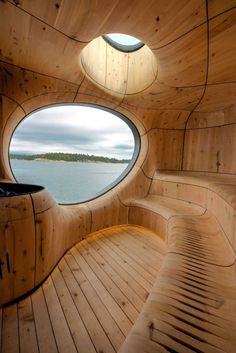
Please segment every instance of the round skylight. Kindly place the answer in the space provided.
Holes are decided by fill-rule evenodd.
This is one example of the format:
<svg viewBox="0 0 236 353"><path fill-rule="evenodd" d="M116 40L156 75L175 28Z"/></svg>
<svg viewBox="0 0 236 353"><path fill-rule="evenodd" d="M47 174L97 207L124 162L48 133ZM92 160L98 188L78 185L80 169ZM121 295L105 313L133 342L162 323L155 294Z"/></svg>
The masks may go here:
<svg viewBox="0 0 236 353"><path fill-rule="evenodd" d="M104 40L114 47L115 48L121 51L128 52L132 52L137 50L144 46L144 43L138 39L132 36L124 34L118 33L110 33L112 34L107 34L103 36Z"/></svg>

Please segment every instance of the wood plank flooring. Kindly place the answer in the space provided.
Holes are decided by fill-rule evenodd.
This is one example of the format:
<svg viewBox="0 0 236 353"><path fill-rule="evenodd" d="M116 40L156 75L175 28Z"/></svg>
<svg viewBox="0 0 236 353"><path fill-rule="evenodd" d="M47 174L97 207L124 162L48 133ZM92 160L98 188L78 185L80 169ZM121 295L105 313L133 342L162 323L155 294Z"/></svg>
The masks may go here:
<svg viewBox="0 0 236 353"><path fill-rule="evenodd" d="M162 262L166 249L164 242L156 235L141 227L129 226L117 226L93 234L72 248L61 260L47 280L31 295L15 304L0 308L0 353L113 353L118 351L136 319L153 285Z"/></svg>

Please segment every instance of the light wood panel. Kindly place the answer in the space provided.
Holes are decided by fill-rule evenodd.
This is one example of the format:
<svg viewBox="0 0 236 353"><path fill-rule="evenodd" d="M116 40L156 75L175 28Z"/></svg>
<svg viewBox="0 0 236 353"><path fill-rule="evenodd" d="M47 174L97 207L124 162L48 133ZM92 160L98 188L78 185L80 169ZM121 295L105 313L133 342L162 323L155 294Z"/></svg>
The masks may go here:
<svg viewBox="0 0 236 353"><path fill-rule="evenodd" d="M196 111L203 112L213 112L221 110L225 110L231 108L229 107L236 104L235 92L236 84L236 83L232 82L233 83L224 83L216 85L208 85L205 92L204 96L200 104L197 106Z"/></svg>
<svg viewBox="0 0 236 353"><path fill-rule="evenodd" d="M3 96L0 106L1 150L1 177L11 177L8 161L8 144L12 131L25 114L41 106L58 102L81 102L95 103L114 108L126 114L137 126L142 136L141 153L136 165L124 181L107 194L85 205L59 206L45 194L32 196L36 215L32 214L32 204L25 202L8 204L2 200L1 224L2 234L1 259L15 251L15 274L9 273L5 262L3 266L4 281L10 275L12 281L2 282L13 298L34 287L34 271L37 284L46 277L66 250L93 230L124 222L137 223L159 231L164 239L168 239L169 253L149 300L146 300L164 253L164 246L142 230L130 227L111 230L112 236L103 231L79 244L66 255L44 285L36 292L16 305L0 308L1 352L63 353L68 352L114 352L118 350L134 322L135 326L122 351L138 352L175 351L235 352L235 267L231 266L234 260L236 246L235 221L235 180L223 175L218 176L181 174L156 176L156 169L169 169L178 171L182 167L187 170L235 174L235 30L235 1L172 0L168 2L152 0L145 4L142 0L92 2L67 0L49 3L23 0L18 3L12 1L0 2L0 59L8 63L1 63L0 92ZM116 31L137 36L153 49L154 54L146 48L131 54L118 53L101 39L97 40L98 45L93 48L78 40L88 42L102 34ZM100 86L92 81L82 70L79 57L83 49L89 52L90 62L84 59L84 65L101 79ZM200 209L195 203L207 208L211 212L200 218ZM140 316L141 304L146 301L144 310ZM36 235L36 270L34 261ZM210 20L206 25L207 9ZM212 216L216 217L221 230ZM34 229L34 215L37 223Z"/></svg>
<svg viewBox="0 0 236 353"><path fill-rule="evenodd" d="M61 207L56 204L51 208L39 213L35 213L36 237L36 270L35 284L37 284L44 280L54 267L67 249L88 233L91 225L91 221L89 211L87 207L78 205L77 209L72 208Z"/></svg>
<svg viewBox="0 0 236 353"><path fill-rule="evenodd" d="M187 128L202 128L218 126L226 125L236 123L236 105L234 104L223 110L212 112L202 112L196 111L192 113L189 119L187 126Z"/></svg>
<svg viewBox="0 0 236 353"><path fill-rule="evenodd" d="M130 178L126 181L123 183L122 187L118 187L118 196L122 203L128 204L127 203L127 199L129 203L129 201L138 197L143 197L147 195L150 185L151 181L150 179L146 177L144 173L140 168L134 167L131 173L130 174Z"/></svg>
<svg viewBox="0 0 236 353"><path fill-rule="evenodd" d="M231 157L236 152L235 139L235 125L230 125L214 128L200 129L188 130L186 133L184 156L184 170L230 173L235 173L236 169L234 161Z"/></svg>
<svg viewBox="0 0 236 353"><path fill-rule="evenodd" d="M89 78L91 80L103 88L109 91L124 95L127 94L132 94L143 91L151 85L155 80L157 73L157 66L155 58L151 50L146 45L134 52L127 53L116 49L109 44L101 37L94 40L85 47L81 53L81 64L84 71ZM96 55L96 61L93 60ZM139 70L141 66L143 70Z"/></svg>
<svg viewBox="0 0 236 353"><path fill-rule="evenodd" d="M35 244L35 233L33 215L33 211L30 196L20 196L10 200L6 197L1 197L1 211L0 234L1 238L0 247L0 303L3 303L13 299L18 296L21 295L34 286L34 278L35 256L34 252Z"/></svg>
<svg viewBox="0 0 236 353"><path fill-rule="evenodd" d="M236 80L235 67L235 62L236 48L235 39L236 17L236 10L235 8L213 19L209 23L209 64L208 83L210 83L231 82Z"/></svg>
<svg viewBox="0 0 236 353"><path fill-rule="evenodd" d="M235 281L231 277L235 269L235 264L226 260L228 248L221 248L222 233L217 224L209 213L201 217L172 217L168 251L158 277L144 307L130 333L126 339L120 351L124 353L129 352L142 352L146 349L150 352L167 352L171 351L186 352L198 351L215 353L220 352L233 352L236 344L235 338L233 333L236 325L234 313L236 307L235 292ZM217 228L218 232L216 237Z"/></svg>
<svg viewBox="0 0 236 353"><path fill-rule="evenodd" d="M56 29L77 40L88 42L101 34L114 32L131 34L153 46L165 45L168 42L174 40L206 20L205 9L205 5L203 1L196 0L189 1L183 0L179 1L173 0L167 5L160 2L150 1L144 9L142 1L133 1L128 4L117 1L102 1L99 5L94 2L89 4L85 1L79 2L75 2L71 0L59 1L55 4L53 3L48 6L44 3L40 4L33 4L31 1L23 0L18 6ZM14 0L9 0L14 4ZM119 13L119 18L116 17ZM145 27L145 32L142 31ZM70 18L69 22L66 20Z"/></svg>
<svg viewBox="0 0 236 353"><path fill-rule="evenodd" d="M82 67L87 75L88 73L89 78L100 84L101 86L105 86L106 82L105 83L106 77L106 55L107 45L105 41L101 38L98 38L94 40L92 44L86 46L81 54L80 58ZM92 61L94 60L89 60L90 58L94 58L96 55L96 62Z"/></svg>
<svg viewBox="0 0 236 353"><path fill-rule="evenodd" d="M19 339L20 343L20 352L25 353L28 351L35 353L39 353L39 350L36 332L34 320L34 316L31 299L32 298L28 297L24 300L23 300L17 305L18 315Z"/></svg>
<svg viewBox="0 0 236 353"><path fill-rule="evenodd" d="M84 205L79 205L75 208L69 207L58 206L55 201L45 189L40 192L8 197L1 197L0 204L1 211L0 228L1 237L0 250L0 303L3 304L21 296L31 290L38 284L45 279L60 259L66 250L89 233L91 225L91 216L88 208Z"/></svg>
<svg viewBox="0 0 236 353"><path fill-rule="evenodd" d="M179 1L173 0L167 3L153 0L144 5L142 0L133 0L128 3L120 1L102 28L102 33L126 33L134 36L145 42L147 44L152 48L163 46L179 37L183 35L206 20L205 9L205 5L203 1L195 0L189 1L183 0ZM118 13L120 17L116 17Z"/></svg>
<svg viewBox="0 0 236 353"><path fill-rule="evenodd" d="M224 111L218 111L209 113L203 112L193 112L190 117L187 124L187 128L191 129L196 128L205 128L215 126L219 126L224 125L225 121L225 116Z"/></svg>
<svg viewBox="0 0 236 353"><path fill-rule="evenodd" d="M104 86L109 90L123 94L125 94L127 90L128 76L129 58L129 54L119 51L115 49L108 44L101 38L97 39L104 42L105 58L106 67L105 68L105 82ZM87 55L86 60L89 64L90 59ZM92 41L89 45L93 45Z"/></svg>
<svg viewBox="0 0 236 353"><path fill-rule="evenodd" d="M4 353L12 353L19 352L19 343L18 326L17 309L17 305L12 305L5 308L4 307L3 312L2 333L2 338L4 335L7 339L2 339L1 352ZM8 338L13 337L10 339Z"/></svg>
<svg viewBox="0 0 236 353"><path fill-rule="evenodd" d="M197 205L183 201L159 195L150 194L146 197L141 199L137 199L133 201L131 201L130 206L133 207L138 207L146 209L156 213L160 215L164 218L168 220L173 216L186 215L200 215L204 213L204 209Z"/></svg>
<svg viewBox="0 0 236 353"><path fill-rule="evenodd" d="M136 127L139 133L141 141L141 146L138 160L137 161L137 166L139 166L140 160L143 159L146 154L147 150L146 147L147 143L145 133L146 135L146 128L142 120L139 115L139 112L137 115L137 110L135 109L127 109L123 103L120 104L120 105L116 107L116 111L120 112L122 114L127 117L128 117L128 119L132 121Z"/></svg>
<svg viewBox="0 0 236 353"><path fill-rule="evenodd" d="M16 304L0 309L2 316L2 326L0 321L2 348L1 353L17 352L50 353L78 352L83 353L108 352L113 353L118 351L137 316L141 310L148 294L147 290L142 287L145 282L145 276L149 275L148 283L151 288L162 262L166 249L164 242L158 236L143 228L131 226L118 226L93 234L87 239L79 243L66 254L43 285L32 294ZM138 269L141 264L141 270L137 277L134 275L136 266ZM152 246L152 254L150 259L147 243ZM152 268L153 277L150 274L150 264ZM135 247L135 253L131 251ZM139 252L139 256L133 255ZM112 251L107 251L108 247Z"/></svg>
<svg viewBox="0 0 236 353"><path fill-rule="evenodd" d="M145 208L141 206L142 207L132 207L130 208L129 217L129 223L132 224L138 224L144 227L146 227L150 229L155 232L159 232L163 240L167 240L167 222L165 218L160 215L149 209L145 209Z"/></svg>
<svg viewBox="0 0 236 353"><path fill-rule="evenodd" d="M3 81L2 89L1 93L7 97L12 99L20 104L26 103L33 98L43 95L46 95L52 93L60 94L67 93L67 94L71 93L71 97L73 97L77 89L77 85L65 82L65 81L52 78L48 77L44 75L38 74L28 70L23 70L15 66L4 63L0 63L1 68L5 78ZM35 107L29 107L27 113L31 111L41 105L37 104L39 105ZM48 103L54 102L51 99ZM43 105L48 104L45 101Z"/></svg>
<svg viewBox="0 0 236 353"><path fill-rule="evenodd" d="M22 11L8 2L1 2L0 6L1 34L0 32L1 52L0 59L24 68L36 71L36 72L67 80L73 82L80 83L82 78L82 73L78 63L80 50L84 46L69 38L49 27L37 19Z"/></svg>
<svg viewBox="0 0 236 353"><path fill-rule="evenodd" d="M223 1L215 0L211 0L210 2L209 0L208 6L209 18L216 16L234 7L235 7L235 0L227 0Z"/></svg>
<svg viewBox="0 0 236 353"><path fill-rule="evenodd" d="M2 130L9 117L13 114L16 109L18 105L17 102L16 102L10 98L3 95L4 93L3 84L1 90L2 94L1 99L2 100L2 104L1 109L2 109L1 126L1 133L2 131ZM3 80L2 81L3 83Z"/></svg>
<svg viewBox="0 0 236 353"><path fill-rule="evenodd" d="M100 229L123 223L127 223L128 208L121 204L119 198L111 193L111 195L107 196L103 196L98 199L93 200L95 201L90 201L86 203L91 213L91 231L96 231Z"/></svg>
<svg viewBox="0 0 236 353"><path fill-rule="evenodd" d="M152 85L158 75L158 71L156 59L153 53L146 44L145 46L140 49L132 53L129 53L128 58L127 86L126 89L125 94L132 94L146 90L150 86ZM141 70L138 68L142 68Z"/></svg>
<svg viewBox="0 0 236 353"><path fill-rule="evenodd" d="M5 120L7 119L7 124L6 122L7 127L3 126L1 133L1 146L2 144L1 152L2 150L1 157L1 163L3 167L4 174L4 178L8 181L12 181L14 180L12 174L9 163L9 158L8 153L10 138L16 126L17 122L24 118L25 114L21 106L18 105L14 111L9 117L9 118L3 119ZM14 114L14 119L13 117Z"/></svg>
<svg viewBox="0 0 236 353"><path fill-rule="evenodd" d="M148 150L148 154L146 159L142 167L146 175L152 178L154 173L155 169L159 169L176 170L180 169L181 164L182 150L183 138L184 134L182 130L168 130L152 129L148 134L148 139L149 143Z"/></svg>
<svg viewBox="0 0 236 353"><path fill-rule="evenodd" d="M176 87L192 86L205 84L206 79L207 61L207 26L205 24L192 31L179 39L161 49L155 51L158 67L158 81L164 84Z"/></svg>
<svg viewBox="0 0 236 353"><path fill-rule="evenodd" d="M168 181L162 180L158 179L153 179L150 189L149 194L152 195L158 195L172 198L184 201L187 201L195 203L205 208L206 208L207 204L207 189L197 185L191 185L179 183L178 181Z"/></svg>
<svg viewBox="0 0 236 353"><path fill-rule="evenodd" d="M35 245L34 223L32 217L21 220L17 220L9 222L0 222L1 242L1 248L0 252L1 262L0 298L0 302L3 303L13 299L23 294L34 287L34 279L35 257L34 251Z"/></svg>
<svg viewBox="0 0 236 353"><path fill-rule="evenodd" d="M139 109L138 112L146 129L148 130L157 128L166 129L184 129L185 125L186 122L189 116L189 111L173 110L163 110Z"/></svg>
<svg viewBox="0 0 236 353"><path fill-rule="evenodd" d="M179 110L185 110L190 111L194 109L199 102L202 96L204 90L204 86L186 88L178 87L171 87L155 82L152 86L144 92L138 94L134 94L129 96L125 96L123 103L133 107L138 107L146 109Z"/></svg>
<svg viewBox="0 0 236 353"><path fill-rule="evenodd" d="M61 0L56 3L49 4L45 3L38 4L27 0L25 0L16 5L25 10L34 16L39 18L57 30L76 40L81 41L88 42L95 38L98 32L104 33L100 29L103 23L114 9L117 3L117 0L103 0L98 3L96 1L92 1L92 3L87 3L87 1L75 1L71 0L61 1ZM14 4L16 3L12 0L9 0ZM67 21L69 17L70 21Z"/></svg>
<svg viewBox="0 0 236 353"><path fill-rule="evenodd" d="M210 211L214 214L220 224L226 235L235 252L236 252L236 241L235 220L236 214L235 207L233 207L219 195L217 193L213 192L209 192L208 199L208 207ZM228 188L224 186L222 187L223 191L225 187L227 190L231 195L235 195L236 187L235 185L229 185Z"/></svg>
<svg viewBox="0 0 236 353"><path fill-rule="evenodd" d="M54 198L52 196L48 191L47 189L43 189L42 191L36 193L32 193L31 196L33 204L34 209L34 213L37 214L46 211L54 206L55 206L56 202Z"/></svg>
<svg viewBox="0 0 236 353"><path fill-rule="evenodd" d="M154 210L159 208L159 214L161 209L160 206L161 202L157 198L161 196L167 197L167 199L182 200L200 205L211 212L216 218L218 222L221 226L225 236L226 243L230 244L230 250L228 256L229 260L236 248L235 217L235 212L236 204L235 200L236 184L236 179L234 175L188 172L156 172L150 188L150 194L146 199L136 201L141 207L145 207ZM157 199L157 205L147 202L151 195ZM219 248L225 248L224 243Z"/></svg>
<svg viewBox="0 0 236 353"><path fill-rule="evenodd" d="M89 78L86 74L79 88L78 93L74 101L77 102L91 103L98 104L114 109L115 109L121 105L124 95L113 92L113 94L107 90L102 87L97 85L94 81Z"/></svg>

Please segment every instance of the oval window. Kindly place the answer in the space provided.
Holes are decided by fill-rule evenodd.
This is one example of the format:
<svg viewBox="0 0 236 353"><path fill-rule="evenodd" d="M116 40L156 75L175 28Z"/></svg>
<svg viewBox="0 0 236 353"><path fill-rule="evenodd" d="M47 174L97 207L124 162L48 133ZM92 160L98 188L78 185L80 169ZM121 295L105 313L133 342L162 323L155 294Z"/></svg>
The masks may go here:
<svg viewBox="0 0 236 353"><path fill-rule="evenodd" d="M139 149L139 135L134 125L124 116L112 110L100 106L83 104L66 104L46 107L31 113L17 126L12 136L10 144L10 163L14 177L19 183L38 184L47 188L59 203L67 204L83 202L94 198L109 190L125 177L132 167L138 155Z"/></svg>

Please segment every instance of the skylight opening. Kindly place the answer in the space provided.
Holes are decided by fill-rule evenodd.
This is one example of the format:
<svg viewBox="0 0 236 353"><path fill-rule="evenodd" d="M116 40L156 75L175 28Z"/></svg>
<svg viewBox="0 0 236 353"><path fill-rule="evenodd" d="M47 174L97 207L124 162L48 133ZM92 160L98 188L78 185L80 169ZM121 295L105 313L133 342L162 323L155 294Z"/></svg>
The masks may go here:
<svg viewBox="0 0 236 353"><path fill-rule="evenodd" d="M112 46L118 50L125 52L132 52L137 50L144 46L144 43L138 39L132 36L126 34L116 33L110 33L112 34L107 34L103 36L103 39Z"/></svg>

